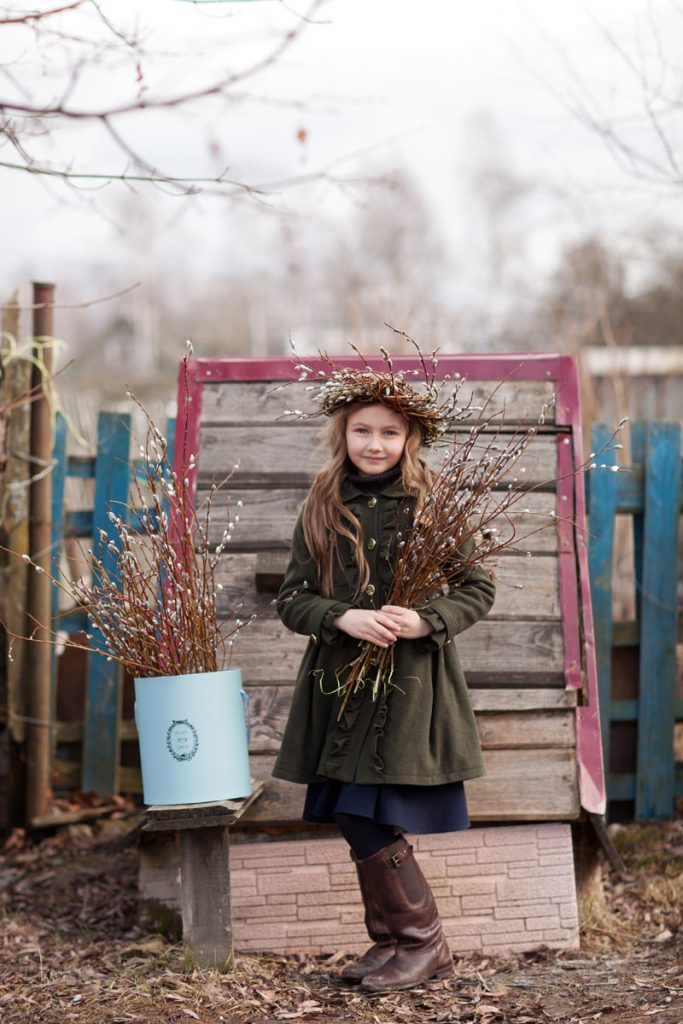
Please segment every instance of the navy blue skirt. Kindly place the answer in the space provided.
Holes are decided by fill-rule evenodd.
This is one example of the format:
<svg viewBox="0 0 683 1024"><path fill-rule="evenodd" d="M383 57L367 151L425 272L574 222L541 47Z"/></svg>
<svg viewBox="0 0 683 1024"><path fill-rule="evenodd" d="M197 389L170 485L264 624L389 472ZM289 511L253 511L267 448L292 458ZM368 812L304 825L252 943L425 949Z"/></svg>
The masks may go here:
<svg viewBox="0 0 683 1024"><path fill-rule="evenodd" d="M427 834L467 829L470 825L463 781L431 786L386 784L370 785L326 780L308 785L302 817L304 821L315 823L334 823L334 813L346 813L368 818L378 823L397 827L412 834Z"/></svg>

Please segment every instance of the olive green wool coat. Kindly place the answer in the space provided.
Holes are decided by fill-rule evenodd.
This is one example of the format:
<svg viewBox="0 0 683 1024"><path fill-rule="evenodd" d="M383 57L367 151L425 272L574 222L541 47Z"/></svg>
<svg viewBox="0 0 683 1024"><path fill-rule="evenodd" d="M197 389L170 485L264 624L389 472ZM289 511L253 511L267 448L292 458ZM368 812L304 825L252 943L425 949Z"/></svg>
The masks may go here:
<svg viewBox="0 0 683 1024"><path fill-rule="evenodd" d="M410 528L415 499L406 495L400 477L377 495L365 494L346 478L342 485L342 500L361 522L371 577L367 589L354 601L358 571L351 543L340 537L341 565L335 567L333 600L319 595L316 568L304 540L301 513L295 525L290 561L277 601L277 611L285 626L310 638L300 666L290 712L273 776L304 784L328 779L365 784L436 785L485 775L478 732L463 672L453 638L484 616L494 603L495 584L482 568L473 569L458 588L437 597L419 613L434 627L428 637L395 641L396 688L390 688L373 702L369 685L351 697L341 721L336 721L342 699L334 693L335 671L358 656L361 642L334 628L332 620L350 608L381 608L390 585L400 529Z"/></svg>

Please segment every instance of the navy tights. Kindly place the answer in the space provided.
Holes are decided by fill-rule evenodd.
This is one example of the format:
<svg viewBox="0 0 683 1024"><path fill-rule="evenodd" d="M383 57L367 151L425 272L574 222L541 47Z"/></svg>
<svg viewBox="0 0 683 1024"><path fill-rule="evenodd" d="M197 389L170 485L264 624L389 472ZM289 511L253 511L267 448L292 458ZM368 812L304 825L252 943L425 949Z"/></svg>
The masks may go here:
<svg viewBox="0 0 683 1024"><path fill-rule="evenodd" d="M393 842L400 830L393 826L375 822L371 819L360 816L342 813L336 813L334 817L342 835L358 858L363 859L371 856Z"/></svg>

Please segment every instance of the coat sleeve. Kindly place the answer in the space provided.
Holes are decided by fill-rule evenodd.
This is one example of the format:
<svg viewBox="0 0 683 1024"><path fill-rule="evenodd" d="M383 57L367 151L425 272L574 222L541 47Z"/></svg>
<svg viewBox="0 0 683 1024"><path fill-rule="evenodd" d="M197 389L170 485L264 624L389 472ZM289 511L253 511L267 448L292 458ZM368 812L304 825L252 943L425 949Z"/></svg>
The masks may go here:
<svg viewBox="0 0 683 1024"><path fill-rule="evenodd" d="M486 615L494 603L496 588L492 577L482 567L478 566L470 571L458 587L453 587L448 594L437 597L425 607L418 609L420 616L428 621L433 628L433 632L427 636L417 640L422 650L436 650L451 641L453 637L462 632ZM473 540L469 540L463 547L464 553L469 553L474 545Z"/></svg>
<svg viewBox="0 0 683 1024"><path fill-rule="evenodd" d="M276 608L281 621L293 632L309 635L314 643L336 644L349 639L347 635L333 626L333 620L354 605L321 596L318 589L317 568L304 539L302 513L298 514L293 534L290 561L276 601Z"/></svg>

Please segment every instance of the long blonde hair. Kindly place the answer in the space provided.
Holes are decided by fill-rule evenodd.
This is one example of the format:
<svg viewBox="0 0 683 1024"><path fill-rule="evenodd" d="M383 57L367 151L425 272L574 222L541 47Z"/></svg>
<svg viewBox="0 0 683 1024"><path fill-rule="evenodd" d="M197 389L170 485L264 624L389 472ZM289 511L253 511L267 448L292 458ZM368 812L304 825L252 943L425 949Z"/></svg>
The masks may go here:
<svg viewBox="0 0 683 1024"><path fill-rule="evenodd" d="M360 576L356 597L368 584L371 572L365 555L363 531L359 520L345 505L341 497L341 483L347 471L346 427L349 414L363 403L349 403L331 415L325 438L330 454L328 464L316 474L303 507L303 527L306 544L317 566L319 591L324 597L333 597L333 570L335 558L341 564L338 542L340 536L348 538L353 547ZM415 420L408 419L406 440L401 460L402 480L406 493L416 498L416 510L421 507L427 492L433 481L433 473L418 455L423 442L421 428Z"/></svg>

